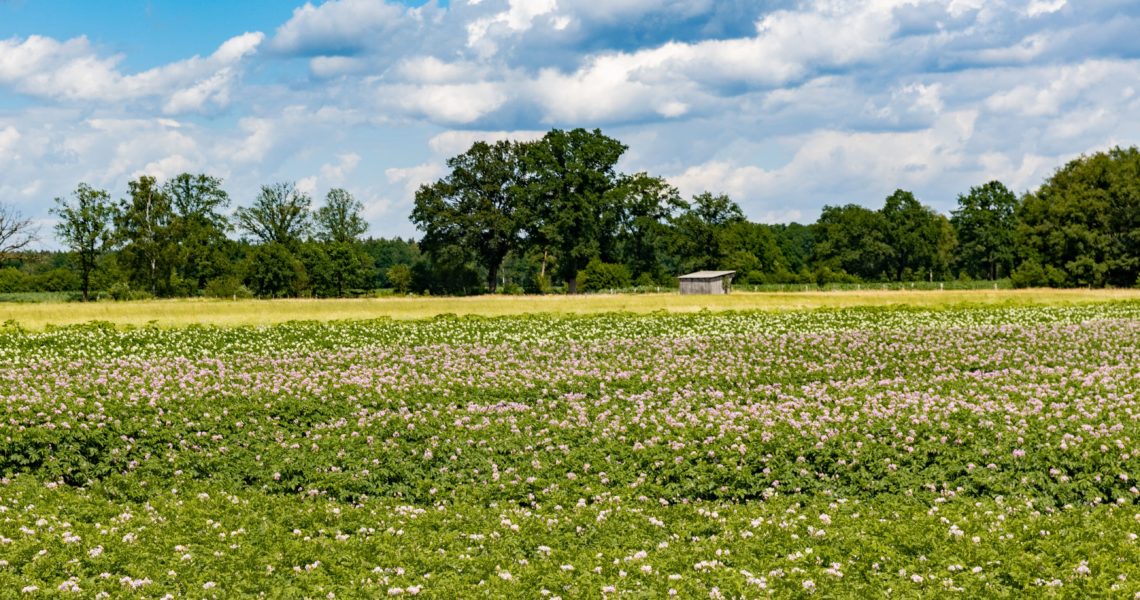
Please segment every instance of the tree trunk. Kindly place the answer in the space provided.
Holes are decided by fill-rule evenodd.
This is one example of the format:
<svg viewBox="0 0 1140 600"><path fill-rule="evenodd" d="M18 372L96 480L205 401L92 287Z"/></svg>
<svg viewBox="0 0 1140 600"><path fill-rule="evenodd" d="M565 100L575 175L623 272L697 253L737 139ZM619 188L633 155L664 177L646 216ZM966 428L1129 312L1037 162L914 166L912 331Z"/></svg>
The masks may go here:
<svg viewBox="0 0 1140 600"><path fill-rule="evenodd" d="M82 294L83 302L89 302L90 275L90 268L84 263L81 267L81 272Z"/></svg>
<svg viewBox="0 0 1140 600"><path fill-rule="evenodd" d="M577 294L577 280L576 275L568 278L567 282L568 294Z"/></svg>
<svg viewBox="0 0 1140 600"><path fill-rule="evenodd" d="M497 288L497 281L499 268L498 264L488 267L488 275L487 284L489 293L495 293Z"/></svg>

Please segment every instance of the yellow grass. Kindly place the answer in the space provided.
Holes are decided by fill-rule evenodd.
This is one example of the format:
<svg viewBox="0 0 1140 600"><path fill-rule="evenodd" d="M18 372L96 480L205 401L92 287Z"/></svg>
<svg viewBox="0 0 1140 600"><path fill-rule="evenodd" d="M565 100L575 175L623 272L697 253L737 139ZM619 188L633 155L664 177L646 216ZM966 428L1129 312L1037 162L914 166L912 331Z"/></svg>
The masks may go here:
<svg viewBox="0 0 1140 600"><path fill-rule="evenodd" d="M813 308L868 306L947 307L958 305L1052 305L1140 299L1140 290L1032 290L921 291L848 291L769 293L736 292L726 296L682 296L675 293L627 295L551 296L483 296L464 298L395 297L366 299L224 300L159 300L132 302L0 304L0 321L13 320L25 328L37 330L49 325L64 325L98 320L123 325L181 326L191 324L212 324L221 326L270 324L294 320L333 320L378 318L417 319L446 313L491 316L530 313L586 313L619 311L646 312L662 310L676 312L706 310L783 310Z"/></svg>

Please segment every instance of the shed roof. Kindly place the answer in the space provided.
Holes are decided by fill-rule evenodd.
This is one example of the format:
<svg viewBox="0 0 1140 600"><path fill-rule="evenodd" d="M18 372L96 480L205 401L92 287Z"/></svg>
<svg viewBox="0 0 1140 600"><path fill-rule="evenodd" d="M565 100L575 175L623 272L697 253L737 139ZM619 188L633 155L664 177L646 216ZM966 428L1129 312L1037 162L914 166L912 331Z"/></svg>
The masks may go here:
<svg viewBox="0 0 1140 600"><path fill-rule="evenodd" d="M736 271L699 271L696 272L680 276L679 279L714 279L736 274Z"/></svg>

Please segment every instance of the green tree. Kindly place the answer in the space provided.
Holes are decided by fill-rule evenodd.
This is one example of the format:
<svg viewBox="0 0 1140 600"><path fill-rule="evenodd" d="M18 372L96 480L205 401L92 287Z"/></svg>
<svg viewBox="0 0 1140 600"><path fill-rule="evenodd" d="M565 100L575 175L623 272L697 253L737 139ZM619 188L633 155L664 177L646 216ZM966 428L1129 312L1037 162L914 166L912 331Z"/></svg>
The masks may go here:
<svg viewBox="0 0 1140 600"><path fill-rule="evenodd" d="M1017 212L1018 225L1015 236L1021 260L1037 262L1047 274L1051 268L1064 274L1064 285L1099 286L1104 285L1135 286L1140 269L1140 151L1136 147L1118 148L1078 158L1059 169L1039 189L1025 197Z"/></svg>
<svg viewBox="0 0 1140 600"><path fill-rule="evenodd" d="M479 141L464 153L448 160L449 175L433 184L423 186L417 191L411 219L424 234L420 244L423 250L438 257L443 252L471 255L486 271L486 284L489 291L495 292L502 262L510 251L521 247L523 231L523 183L519 144L505 140L492 144Z"/></svg>
<svg viewBox="0 0 1140 600"><path fill-rule="evenodd" d="M742 209L726 195L714 195L708 191L695 196L686 211L672 219L673 240L672 249L677 258L679 270L684 272L706 269L718 269L727 266L727 259L734 249L730 248L726 236L728 229L734 224L746 222Z"/></svg>
<svg viewBox="0 0 1140 600"><path fill-rule="evenodd" d="M811 226L797 223L767 225L775 238L787 274L808 270L814 242Z"/></svg>
<svg viewBox="0 0 1140 600"><path fill-rule="evenodd" d="M310 213L311 199L309 195L299 190L292 183L277 183L263 186L258 196L250 207L241 207L236 210L234 216L238 228L264 244L275 243L294 249L308 233L310 228Z"/></svg>
<svg viewBox="0 0 1140 600"><path fill-rule="evenodd" d="M600 130L588 131L580 128L569 131L555 129L549 132L540 140L524 146L523 159L527 177L527 218L529 242L552 254L559 276L566 282L569 293L577 292L577 274L593 259L601 255L603 239L607 233L604 216L612 210L605 205L614 199L609 193L617 184L616 164L627 148L623 143L602 134Z"/></svg>
<svg viewBox="0 0 1140 600"><path fill-rule="evenodd" d="M785 262L774 235L768 226L747 221L742 219L725 224L719 236L719 242L725 258L721 265L726 269L737 271L739 280L743 282L762 282L767 274L773 274L782 269L786 270Z"/></svg>
<svg viewBox="0 0 1140 600"><path fill-rule="evenodd" d="M825 206L818 221L813 225L813 263L817 268L822 266L834 271L838 270L868 280L874 280L882 277L893 251L886 238L887 223L882 213L854 204L842 206Z"/></svg>
<svg viewBox="0 0 1140 600"><path fill-rule="evenodd" d="M1016 226L1015 214L1018 207L1018 200L1015 194L999 181L991 181L983 185L972 187L967 194L958 196L958 209L952 212L952 220L959 246L957 257L961 269L972 278L994 280L1007 276L1012 272L1014 260L1014 234Z"/></svg>
<svg viewBox="0 0 1140 600"><path fill-rule="evenodd" d="M105 253L112 238L112 220L115 210L108 193L104 190L95 189L84 183L80 183L74 193L72 202L56 197L56 206L50 211L60 219L55 228L58 238L72 251L80 276L82 297L85 302L90 299L91 277L98 266L98 260Z"/></svg>
<svg viewBox="0 0 1140 600"><path fill-rule="evenodd" d="M412 239L404 240L399 238L385 239L375 239L369 238L359 243L362 249L372 259L374 270L374 280L368 287L383 288L392 286L386 275L389 268L398 264L411 265L420 257L419 246Z"/></svg>
<svg viewBox="0 0 1140 600"><path fill-rule="evenodd" d="M583 291L603 291L630 287L632 279L629 271L624 265L618 264L605 263L598 259L592 259L578 275Z"/></svg>
<svg viewBox="0 0 1140 600"><path fill-rule="evenodd" d="M229 204L229 196L222 188L222 180L203 174L183 173L166 182L162 189L164 195L168 198L174 212L170 230L178 249L177 265L179 278L195 293L203 291L211 279L234 275L230 267L231 261L226 247L231 244L226 235L230 225L222 212Z"/></svg>
<svg viewBox="0 0 1140 600"><path fill-rule="evenodd" d="M309 286L307 273L304 266L284 244L271 241L256 247L250 255L248 261L247 284L258 296L275 297L297 296Z"/></svg>
<svg viewBox="0 0 1140 600"><path fill-rule="evenodd" d="M143 175L128 184L128 197L121 201L113 219L115 227L117 245L119 246L118 264L125 272L130 283L138 289L144 289L154 296L167 296L173 294L171 280L175 270L178 252L173 229L174 214L170 199L159 187L155 178Z"/></svg>
<svg viewBox="0 0 1140 600"><path fill-rule="evenodd" d="M938 256L939 240L943 233L938 219L939 215L931 209L920 204L911 192L900 189L888 196L881 211L886 226L885 241L890 248L887 260L891 277L898 282L904 280L908 275L912 278L924 278L932 273Z"/></svg>
<svg viewBox="0 0 1140 600"><path fill-rule="evenodd" d="M607 244L603 254L626 265L635 276L648 275L653 281L663 281L668 275L663 266L667 256L670 231L667 222L679 210L689 206L681 198L679 192L662 178L650 176L644 172L620 177L605 204L610 209Z"/></svg>
<svg viewBox="0 0 1140 600"><path fill-rule="evenodd" d="M321 297L345 297L350 290L358 290L370 286L373 280L373 262L371 256L354 244L347 242L318 243L310 242L302 245L299 255L309 279L309 284L313 295Z"/></svg>
<svg viewBox="0 0 1140 600"><path fill-rule="evenodd" d="M368 227L361 214L364 209L363 205L358 201L346 190L335 188L328 192L324 205L315 212L315 222L318 239L328 242L341 243L356 242L358 238L366 232Z"/></svg>
<svg viewBox="0 0 1140 600"><path fill-rule="evenodd" d="M395 264L387 269L386 276L388 280L397 293L402 295L406 294L410 291L412 283L412 269L406 264Z"/></svg>

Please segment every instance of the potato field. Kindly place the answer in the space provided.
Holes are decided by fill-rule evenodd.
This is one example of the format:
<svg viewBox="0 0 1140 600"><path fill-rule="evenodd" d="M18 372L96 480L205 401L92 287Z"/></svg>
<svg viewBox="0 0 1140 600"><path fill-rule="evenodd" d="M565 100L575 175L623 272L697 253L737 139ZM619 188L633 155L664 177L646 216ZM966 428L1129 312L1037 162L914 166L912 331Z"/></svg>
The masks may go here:
<svg viewBox="0 0 1140 600"><path fill-rule="evenodd" d="M0 334L0 597L169 598L607 598L1132 597L1140 594L1140 302L1049 307L855 308L808 311L479 317L292 323L254 327L119 328L99 323L27 332L10 323Z"/></svg>

